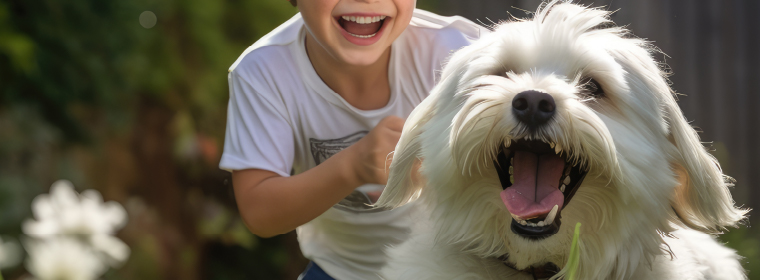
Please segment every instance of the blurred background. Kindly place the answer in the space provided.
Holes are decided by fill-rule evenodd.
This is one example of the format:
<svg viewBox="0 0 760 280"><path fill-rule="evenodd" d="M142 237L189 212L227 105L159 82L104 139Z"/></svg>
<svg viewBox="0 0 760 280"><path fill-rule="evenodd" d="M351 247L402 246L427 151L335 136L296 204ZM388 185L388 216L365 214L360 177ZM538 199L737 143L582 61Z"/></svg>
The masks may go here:
<svg viewBox="0 0 760 280"><path fill-rule="evenodd" d="M69 179L80 192L89 188L101 192L106 201L117 201L125 208L130 220L116 235L132 248L130 257L120 268L108 270L103 279L295 279L308 263L301 255L293 233L263 240L249 233L239 217L232 192L230 174L217 168L223 145L228 95L227 69L247 46L298 12L286 0L66 0L0 0L0 237L7 242L23 241L22 222L32 217L31 201L59 179ZM687 118L704 131L701 136L722 164L725 172L738 180L733 192L737 204L760 209L760 190L750 183L760 181L760 172L756 172L760 150L755 143L760 136L760 66L760 25L755 16L760 13L760 1L676 0L580 2L617 11L612 17L618 25L627 25L638 36L654 42L665 54L655 56L675 73L670 78ZM487 25L513 17L528 17L541 2L534 0L418 0L418 7L446 15L460 15ZM760 230L744 226L721 236L721 240L739 251L752 279L760 279ZM30 274L20 262L0 268L5 279L22 279ZM760 222L753 214L749 223Z"/></svg>

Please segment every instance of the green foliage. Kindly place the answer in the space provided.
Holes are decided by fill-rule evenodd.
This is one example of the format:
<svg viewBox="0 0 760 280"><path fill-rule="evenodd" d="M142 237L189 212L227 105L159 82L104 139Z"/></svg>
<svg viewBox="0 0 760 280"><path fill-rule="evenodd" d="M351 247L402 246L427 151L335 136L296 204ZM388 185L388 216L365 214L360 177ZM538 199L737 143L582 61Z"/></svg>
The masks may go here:
<svg viewBox="0 0 760 280"><path fill-rule="evenodd" d="M202 202L224 199L227 190L216 166L225 129L228 94L227 69L248 46L295 14L298 10L281 0L181 0L155 1L147 0L113 1L91 0L2 0L0 4L0 234L20 235L23 220L31 216L30 205L33 198L46 190L54 180L65 178L84 188L101 188L108 199L121 198L121 203L134 196L153 202L151 209L173 202L181 216L153 212L140 216L130 216L131 223L142 223L136 230L125 229L124 237L132 248L132 257L121 271L107 273L105 279L162 279L169 275L186 279L200 279L198 270L210 278L222 272L194 266L208 256L203 248L219 243L241 256L257 259L266 278L279 277L287 255L278 240L260 242L247 230L228 203L220 216L207 221L203 213L189 206L187 187L217 190ZM170 174L162 181L145 177L140 168L155 158L162 159L162 150L169 150L170 160L161 165L159 174ZM157 19L155 27L144 28L138 19L145 10L154 13ZM224 266L226 274L255 275L239 267ZM15 279L24 268L16 268L8 277ZM167 185L188 186L172 193ZM144 126L156 122L158 129L150 130ZM187 277L172 272L187 270ZM156 121L157 116L167 118L166 122ZM176 253L177 258L166 258Z"/></svg>
<svg viewBox="0 0 760 280"><path fill-rule="evenodd" d="M572 238L571 248L568 260L565 266L562 270L561 274L566 275L568 280L575 280L580 260L580 256L579 237L580 233L581 223L576 223L574 231L573 240Z"/></svg>
<svg viewBox="0 0 760 280"><path fill-rule="evenodd" d="M728 232L719 236L720 241L726 242L727 246L737 251L737 253L743 258L739 260L747 272L748 279L760 279L760 229L743 226L737 229L732 229Z"/></svg>
<svg viewBox="0 0 760 280"><path fill-rule="evenodd" d="M110 129L128 130L133 121L136 107L142 98L149 98L177 110L189 110L201 120L206 120L204 128L215 130L226 107L226 69L246 47L294 14L296 10L283 1L274 0L258 1L231 0L227 1L149 1L145 0L121 1L78 0L61 2L55 1L32 0L28 1L14 1L0 4L0 74L3 78L3 91L0 96L0 104L7 105L25 103L40 111L48 121L63 131L66 140L77 142L91 140L91 134L72 111L76 104L99 109ZM153 11L159 20L155 27L146 29L139 24L138 17L144 11Z"/></svg>

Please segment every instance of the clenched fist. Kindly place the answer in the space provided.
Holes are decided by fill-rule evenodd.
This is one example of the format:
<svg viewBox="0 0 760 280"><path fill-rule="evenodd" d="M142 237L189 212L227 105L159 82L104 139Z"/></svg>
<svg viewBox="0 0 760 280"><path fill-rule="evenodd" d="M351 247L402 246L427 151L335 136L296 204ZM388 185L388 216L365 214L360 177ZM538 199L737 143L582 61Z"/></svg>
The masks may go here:
<svg viewBox="0 0 760 280"><path fill-rule="evenodd" d="M386 184L388 177L388 170L394 149L399 140L404 123L404 120L395 116L388 116L383 119L365 136L355 144L346 149L351 153L351 157L353 173L360 184Z"/></svg>

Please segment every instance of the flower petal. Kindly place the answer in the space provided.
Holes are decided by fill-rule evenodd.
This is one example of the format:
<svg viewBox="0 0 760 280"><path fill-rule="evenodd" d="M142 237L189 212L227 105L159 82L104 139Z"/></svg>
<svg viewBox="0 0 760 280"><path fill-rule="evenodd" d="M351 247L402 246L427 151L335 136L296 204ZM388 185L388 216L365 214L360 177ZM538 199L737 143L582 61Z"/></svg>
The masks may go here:
<svg viewBox="0 0 760 280"><path fill-rule="evenodd" d="M58 207L69 207L75 205L79 202L79 198L77 193L74 189L73 185L70 181L66 180L58 180L51 186L50 190L50 194L52 198L53 203Z"/></svg>
<svg viewBox="0 0 760 280"><path fill-rule="evenodd" d="M101 194L101 193L96 190L92 189L88 189L84 191L83 191L80 196L85 200L89 200L98 203L103 203L103 198Z"/></svg>
<svg viewBox="0 0 760 280"><path fill-rule="evenodd" d="M108 263L113 267L118 267L122 265L128 258L131 252L130 248L122 241L116 237L109 235L101 234L93 235L90 239L94 249L103 253L108 257Z"/></svg>
<svg viewBox="0 0 760 280"><path fill-rule="evenodd" d="M56 214L57 210L53 204L49 195L45 194L41 194L34 198L31 205L33 214L36 218L41 220L44 219L48 219L54 217Z"/></svg>

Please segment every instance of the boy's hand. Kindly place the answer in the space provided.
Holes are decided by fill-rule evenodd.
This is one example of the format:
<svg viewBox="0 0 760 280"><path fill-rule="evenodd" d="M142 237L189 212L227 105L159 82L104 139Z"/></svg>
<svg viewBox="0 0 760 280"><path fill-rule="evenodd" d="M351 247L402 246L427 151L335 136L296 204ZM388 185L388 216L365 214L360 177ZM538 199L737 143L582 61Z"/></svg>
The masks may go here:
<svg viewBox="0 0 760 280"><path fill-rule="evenodd" d="M366 184L370 183L379 184L386 184L388 177L388 168L393 155L389 154L394 151L396 145L399 140L404 123L404 120L395 116L388 116L381 120L368 134L346 150L351 150L353 160L352 161L353 173L360 184Z"/></svg>

